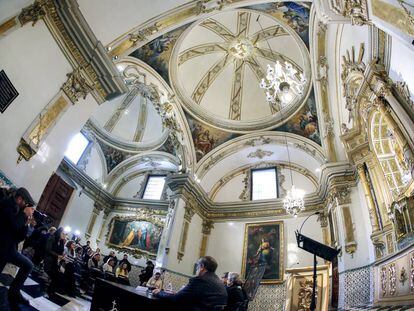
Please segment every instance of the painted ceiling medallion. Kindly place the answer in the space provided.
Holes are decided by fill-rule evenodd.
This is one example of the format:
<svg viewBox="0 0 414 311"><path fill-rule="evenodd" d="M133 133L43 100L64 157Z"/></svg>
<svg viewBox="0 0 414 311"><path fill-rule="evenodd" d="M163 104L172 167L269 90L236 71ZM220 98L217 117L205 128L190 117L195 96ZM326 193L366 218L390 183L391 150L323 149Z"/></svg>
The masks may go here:
<svg viewBox="0 0 414 311"><path fill-rule="evenodd" d="M179 96L187 110L196 118L212 126L223 130L242 133L257 130L274 128L283 123L302 106L309 94L311 82L309 54L303 41L293 29L273 15L257 11L241 9L233 11L221 12L188 27L175 44L169 66L169 76L173 89ZM293 94L288 103L282 107L276 103L269 102L266 97L266 92L258 87L259 82L266 77L266 64L277 62L291 64L294 71L305 78L302 93ZM256 22L260 16L260 23Z"/></svg>

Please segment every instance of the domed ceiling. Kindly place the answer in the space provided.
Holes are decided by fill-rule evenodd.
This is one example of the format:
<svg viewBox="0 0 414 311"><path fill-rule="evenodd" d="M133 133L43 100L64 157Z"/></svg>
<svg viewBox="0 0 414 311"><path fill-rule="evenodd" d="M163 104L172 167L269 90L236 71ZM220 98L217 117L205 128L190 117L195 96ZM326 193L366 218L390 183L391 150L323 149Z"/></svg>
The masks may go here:
<svg viewBox="0 0 414 311"><path fill-rule="evenodd" d="M299 108L307 97L311 82L309 56L305 44L294 30L274 16L251 10L244 9L220 13L191 25L180 37L174 48L169 66L170 80L173 88L180 97L184 105L193 116L215 127L235 132L255 130L274 127L278 125ZM266 100L265 91L259 87L259 83L266 75L267 64L273 64L278 61L283 64L287 61L292 64L299 74L303 73L307 80L303 94L297 95L290 90L289 100L280 112L280 105L270 103Z"/></svg>
<svg viewBox="0 0 414 311"><path fill-rule="evenodd" d="M220 145L245 133L268 129L293 133L312 140L321 145L315 97L311 86L312 82L309 64L309 3L279 2L254 5L234 10L224 11L176 28L139 47L129 55L129 59L138 59L154 69L172 89L177 102L185 108L188 127L193 140L193 144L196 161L199 161ZM302 96L293 97L291 101L282 111L266 102L264 90L259 87L259 82L266 71L267 64L273 64L277 61L289 61L308 77Z"/></svg>
<svg viewBox="0 0 414 311"><path fill-rule="evenodd" d="M130 91L124 95L112 101L106 102L100 106L94 115L94 121L109 135L118 140L129 143L153 144L159 141L165 140L161 117L155 109L151 101L151 96L143 83L136 81L130 87Z"/></svg>

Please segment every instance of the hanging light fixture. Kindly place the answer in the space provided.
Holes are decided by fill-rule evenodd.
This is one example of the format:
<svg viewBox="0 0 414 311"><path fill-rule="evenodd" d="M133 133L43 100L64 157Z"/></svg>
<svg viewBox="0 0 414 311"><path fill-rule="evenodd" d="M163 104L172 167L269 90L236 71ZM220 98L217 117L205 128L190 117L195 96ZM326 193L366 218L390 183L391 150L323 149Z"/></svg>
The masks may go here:
<svg viewBox="0 0 414 311"><path fill-rule="evenodd" d="M307 81L303 73L298 73L291 63L285 61L283 65L278 61L273 65L275 66L267 65L267 76L261 80L260 87L266 90L266 97L267 101L273 104L278 104L282 109L289 104L295 96L303 94L303 91Z"/></svg>
<svg viewBox="0 0 414 311"><path fill-rule="evenodd" d="M303 73L298 73L291 63L285 61L283 65L278 61L273 65L275 66L267 65L267 76L260 82L260 87L266 90L266 97L268 102L270 103L279 105L281 115L282 113L282 109L288 105L292 101L295 96L302 94L307 81ZM295 217L302 211L305 209L304 200L305 192L302 190L295 187L293 183L293 178L291 166L291 162L289 149L286 132L285 133L285 140L288 158L291 185L291 189L287 191L287 195L283 200L283 206L287 213ZM267 44L272 54L274 53L267 39L266 40ZM261 29L263 32L263 28L259 20L260 16L257 19Z"/></svg>

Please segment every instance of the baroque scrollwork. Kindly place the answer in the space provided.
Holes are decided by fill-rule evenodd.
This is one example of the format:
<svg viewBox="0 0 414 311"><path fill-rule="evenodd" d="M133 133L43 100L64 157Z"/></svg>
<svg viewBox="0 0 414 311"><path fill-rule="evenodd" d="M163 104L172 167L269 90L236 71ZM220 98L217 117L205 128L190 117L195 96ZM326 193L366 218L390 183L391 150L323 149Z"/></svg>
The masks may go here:
<svg viewBox="0 0 414 311"><path fill-rule="evenodd" d="M81 98L85 99L88 94L94 89L92 85L88 83L82 72L81 68L77 68L71 73L67 74L68 80L63 84L62 89L72 102L75 103Z"/></svg>
<svg viewBox="0 0 414 311"><path fill-rule="evenodd" d="M396 283L397 279L396 272L396 268L395 263L393 263L388 267L389 279L389 288L390 292L389 292L391 296L395 295L396 291Z"/></svg>
<svg viewBox="0 0 414 311"><path fill-rule="evenodd" d="M387 269L385 266L381 268L380 275L381 290L382 296L385 296L387 293Z"/></svg>
<svg viewBox="0 0 414 311"><path fill-rule="evenodd" d="M21 13L19 14L18 18L22 26L26 24L31 22L33 27L40 19L43 19L46 15L46 11L44 7L46 4L47 0L40 0L42 1L36 0L35 2L27 7L22 9Z"/></svg>

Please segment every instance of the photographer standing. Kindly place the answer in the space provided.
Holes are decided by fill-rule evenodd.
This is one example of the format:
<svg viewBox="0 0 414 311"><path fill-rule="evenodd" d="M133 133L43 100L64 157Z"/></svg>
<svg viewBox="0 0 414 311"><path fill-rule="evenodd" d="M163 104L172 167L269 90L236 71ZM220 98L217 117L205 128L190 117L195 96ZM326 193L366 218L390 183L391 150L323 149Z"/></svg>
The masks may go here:
<svg viewBox="0 0 414 311"><path fill-rule="evenodd" d="M13 196L7 197L0 200L0 274L8 262L20 268L18 272L10 286L8 294L9 298L9 303L12 310L16 308L20 304L24 304L29 305L29 302L21 295L20 290L33 267L32 263L29 259L18 252L17 247L18 243L25 239L27 235L28 226L33 216L34 208L35 203L28 191L24 188L19 188Z"/></svg>

